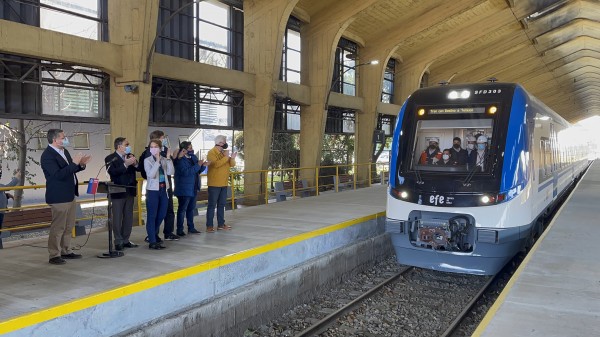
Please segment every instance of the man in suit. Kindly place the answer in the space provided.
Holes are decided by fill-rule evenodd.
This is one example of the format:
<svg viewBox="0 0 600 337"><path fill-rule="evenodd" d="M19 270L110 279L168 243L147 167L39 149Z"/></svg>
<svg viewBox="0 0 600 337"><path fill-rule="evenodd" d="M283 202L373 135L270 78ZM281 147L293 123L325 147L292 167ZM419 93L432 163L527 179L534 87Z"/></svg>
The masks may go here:
<svg viewBox="0 0 600 337"><path fill-rule="evenodd" d="M76 214L76 205L75 196L78 196L78 181L76 173L85 169L86 165L92 156L79 153L72 158L65 147L69 145L68 139L60 129L51 129L46 133L49 144L42 154L41 159L41 165L46 181L45 201L51 207L52 219L48 240L49 264L61 265L66 263L65 259L80 259L82 255L73 253L70 246L71 230L75 224Z"/></svg>
<svg viewBox="0 0 600 337"><path fill-rule="evenodd" d="M109 155L105 159L106 167L111 179L114 184L128 186L126 191L122 193L115 193L111 195L112 205L112 229L114 238L115 248L118 251L122 251L126 247L131 249L139 246L129 240L131 234L133 222L133 213L134 203L137 192L137 188L136 171L138 171L138 161L131 152L131 148L128 140L123 137L117 137L114 141L115 152Z"/></svg>

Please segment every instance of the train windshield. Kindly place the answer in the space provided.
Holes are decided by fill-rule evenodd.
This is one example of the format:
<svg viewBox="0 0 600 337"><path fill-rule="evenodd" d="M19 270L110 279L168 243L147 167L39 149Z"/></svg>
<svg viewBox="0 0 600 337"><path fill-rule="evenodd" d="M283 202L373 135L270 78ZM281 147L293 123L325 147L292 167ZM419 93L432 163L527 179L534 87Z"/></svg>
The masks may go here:
<svg viewBox="0 0 600 337"><path fill-rule="evenodd" d="M411 159L411 166L412 170L427 171L456 172L489 172L491 160L488 156L488 150L492 137L493 119L437 119L435 120L421 120L417 121L416 131L414 140L413 155Z"/></svg>

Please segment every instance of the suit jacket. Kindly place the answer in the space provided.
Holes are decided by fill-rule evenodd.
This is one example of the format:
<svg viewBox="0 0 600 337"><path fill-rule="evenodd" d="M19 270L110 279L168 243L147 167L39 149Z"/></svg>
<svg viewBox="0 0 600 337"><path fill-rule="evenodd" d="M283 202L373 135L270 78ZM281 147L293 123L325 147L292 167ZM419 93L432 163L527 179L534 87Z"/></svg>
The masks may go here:
<svg viewBox="0 0 600 337"><path fill-rule="evenodd" d="M73 162L69 153L65 148L64 153L67 161L53 148L49 145L42 154L40 162L46 181L46 188L45 199L48 204L71 202L75 197L79 195L78 190L78 182L76 173L85 169L85 168Z"/></svg>
<svg viewBox="0 0 600 337"><path fill-rule="evenodd" d="M126 167L123 158L116 152L114 152L106 157L105 158L105 162L107 166L107 170L113 183L120 185L130 186L125 193L115 193L111 195L111 199L123 199L128 195L134 197L137 195L137 186L136 173L139 169L133 165Z"/></svg>

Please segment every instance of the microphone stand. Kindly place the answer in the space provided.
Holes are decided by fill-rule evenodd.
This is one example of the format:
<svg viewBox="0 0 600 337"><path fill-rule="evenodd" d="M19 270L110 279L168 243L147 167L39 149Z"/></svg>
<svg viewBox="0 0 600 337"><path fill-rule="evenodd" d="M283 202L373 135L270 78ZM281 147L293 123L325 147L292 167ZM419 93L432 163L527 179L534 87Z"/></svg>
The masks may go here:
<svg viewBox="0 0 600 337"><path fill-rule="evenodd" d="M107 211L108 221L107 219L108 236L108 240L109 248L108 252L102 253L97 256L99 258L115 258L124 256L124 252L120 251L113 250L112 221L112 196L111 198L112 193L118 193L112 190L116 186L108 181L106 184L106 190L108 202ZM116 158L103 166L106 167L107 172L112 164L116 159Z"/></svg>

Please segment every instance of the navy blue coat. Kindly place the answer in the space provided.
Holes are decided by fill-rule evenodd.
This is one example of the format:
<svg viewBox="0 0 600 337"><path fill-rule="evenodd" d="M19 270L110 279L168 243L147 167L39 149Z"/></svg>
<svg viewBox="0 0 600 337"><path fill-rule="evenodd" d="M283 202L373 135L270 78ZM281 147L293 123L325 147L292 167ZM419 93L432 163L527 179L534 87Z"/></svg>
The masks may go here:
<svg viewBox="0 0 600 337"><path fill-rule="evenodd" d="M76 173L85 169L85 168L73 162L69 153L65 148L64 153L67 161L54 149L49 145L42 154L40 163L46 180L46 188L45 199L47 204L62 203L70 202L74 200L75 196L79 196L78 189L78 182Z"/></svg>
<svg viewBox="0 0 600 337"><path fill-rule="evenodd" d="M205 167L198 164L198 158L192 153L189 158L184 157L174 160L175 174L175 187L174 196L191 197L195 196L201 187L199 174L203 171Z"/></svg>

